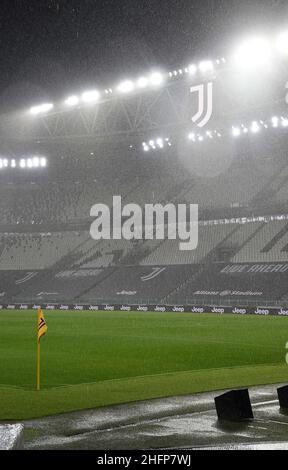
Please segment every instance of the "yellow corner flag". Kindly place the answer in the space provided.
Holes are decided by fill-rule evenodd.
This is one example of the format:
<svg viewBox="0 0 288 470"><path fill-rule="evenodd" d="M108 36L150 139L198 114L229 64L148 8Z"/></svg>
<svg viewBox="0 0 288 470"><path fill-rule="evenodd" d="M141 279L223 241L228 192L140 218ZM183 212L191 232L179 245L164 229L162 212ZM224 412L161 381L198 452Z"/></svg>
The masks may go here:
<svg viewBox="0 0 288 470"><path fill-rule="evenodd" d="M38 341L40 341L41 337L45 335L47 333L48 329L47 325L45 321L44 314L42 309L39 309L38 312Z"/></svg>
<svg viewBox="0 0 288 470"><path fill-rule="evenodd" d="M38 311L38 328L37 337L38 335L37 348L37 391L40 391L40 341L43 336L47 333L48 329L44 316L43 310L40 308Z"/></svg>

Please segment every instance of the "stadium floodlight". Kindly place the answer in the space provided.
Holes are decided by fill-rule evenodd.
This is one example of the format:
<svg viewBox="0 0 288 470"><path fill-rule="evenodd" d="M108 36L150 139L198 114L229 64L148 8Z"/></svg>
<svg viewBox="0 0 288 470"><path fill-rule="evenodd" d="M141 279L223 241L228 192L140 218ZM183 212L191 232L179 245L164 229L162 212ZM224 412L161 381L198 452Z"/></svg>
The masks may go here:
<svg viewBox="0 0 288 470"><path fill-rule="evenodd" d="M164 80L163 74L162 74L159 72L155 72L151 74L150 78L150 82L152 86L158 86L162 85L162 84Z"/></svg>
<svg viewBox="0 0 288 470"><path fill-rule="evenodd" d="M283 118L282 121L282 126L284 127L288 127L288 119L287 118Z"/></svg>
<svg viewBox="0 0 288 470"><path fill-rule="evenodd" d="M200 142L203 142L204 141L204 137L200 135L198 138L199 143Z"/></svg>
<svg viewBox="0 0 288 470"><path fill-rule="evenodd" d="M40 165L40 161L39 157L34 157L33 160L33 167L38 168Z"/></svg>
<svg viewBox="0 0 288 470"><path fill-rule="evenodd" d="M239 137L241 135L241 131L239 127L233 127L232 131L232 135L235 137Z"/></svg>
<svg viewBox="0 0 288 470"><path fill-rule="evenodd" d="M80 101L79 97L75 95L73 95L69 97L65 100L65 104L68 106L72 106L70 107L78 105Z"/></svg>
<svg viewBox="0 0 288 470"><path fill-rule="evenodd" d="M195 64L191 64L188 68L189 74L192 76L196 75L197 71L197 66Z"/></svg>
<svg viewBox="0 0 288 470"><path fill-rule="evenodd" d="M158 138L156 142L159 147L162 148L164 147L164 143L162 138Z"/></svg>
<svg viewBox="0 0 288 470"><path fill-rule="evenodd" d="M288 55L288 31L279 35L276 41L276 45L277 49L280 53L284 55Z"/></svg>
<svg viewBox="0 0 288 470"><path fill-rule="evenodd" d="M9 163L8 161L9 160L5 158L3 161L3 165L6 169L7 168Z"/></svg>
<svg viewBox="0 0 288 470"><path fill-rule="evenodd" d="M195 134L194 133L190 133L188 136L188 139L194 142L195 142L196 138L195 140Z"/></svg>
<svg viewBox="0 0 288 470"><path fill-rule="evenodd" d="M87 104L92 104L100 100L100 94L98 90L90 90L92 91L87 91L83 93L81 97L83 102Z"/></svg>
<svg viewBox="0 0 288 470"><path fill-rule="evenodd" d="M137 82L137 87L141 89L143 89L147 88L149 82L147 78L145 77L140 77Z"/></svg>
<svg viewBox="0 0 288 470"><path fill-rule="evenodd" d="M214 70L213 62L209 60L205 61L202 61L199 65L199 69L202 73L206 73L211 72Z"/></svg>
<svg viewBox="0 0 288 470"><path fill-rule="evenodd" d="M27 167L29 168L33 168L33 162L31 158L28 158L27 161Z"/></svg>
<svg viewBox="0 0 288 470"><path fill-rule="evenodd" d="M46 103L30 108L30 114L34 115L35 116L41 114L47 113L48 112L54 108L54 105L51 103Z"/></svg>
<svg viewBox="0 0 288 470"><path fill-rule="evenodd" d="M236 51L234 58L237 65L243 68L253 68L266 65L269 61L271 57L272 53L271 45L269 41L264 38L258 37L260 38L251 38L241 44Z"/></svg>
<svg viewBox="0 0 288 470"><path fill-rule="evenodd" d="M251 126L251 132L255 134L259 132L260 131L260 127L257 121L254 121Z"/></svg>
<svg viewBox="0 0 288 470"><path fill-rule="evenodd" d="M275 129L276 128L279 126L279 118L275 116L271 118L272 125Z"/></svg>
<svg viewBox="0 0 288 470"><path fill-rule="evenodd" d="M20 162L20 168L26 168L26 160L25 159L21 159Z"/></svg>
<svg viewBox="0 0 288 470"><path fill-rule="evenodd" d="M47 166L47 162L46 158L42 157L40 160L40 166L43 168Z"/></svg>
<svg viewBox="0 0 288 470"><path fill-rule="evenodd" d="M122 93L129 93L134 91L135 87L134 83L132 81L128 80L124 81L118 86L118 91Z"/></svg>
<svg viewBox="0 0 288 470"><path fill-rule="evenodd" d="M145 152L149 152L149 150L150 150L148 145L145 144L144 147L143 146Z"/></svg>
<svg viewBox="0 0 288 470"><path fill-rule="evenodd" d="M11 161L11 168L16 168L17 164L16 165L16 161L17 160L13 159Z"/></svg>

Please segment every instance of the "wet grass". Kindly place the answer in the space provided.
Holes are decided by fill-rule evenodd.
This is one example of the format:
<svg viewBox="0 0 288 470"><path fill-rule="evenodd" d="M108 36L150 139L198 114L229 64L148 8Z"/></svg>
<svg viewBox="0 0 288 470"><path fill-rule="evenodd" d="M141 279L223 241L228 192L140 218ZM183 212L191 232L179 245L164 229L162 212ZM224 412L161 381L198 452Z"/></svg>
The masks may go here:
<svg viewBox="0 0 288 470"><path fill-rule="evenodd" d="M47 336L42 339L42 389L40 393L35 392L36 360L36 312L2 311L0 315L0 419L22 419L139 400L200 392L242 386L283 382L288 381L288 367L285 361L286 352L285 347L288 340L288 318L250 316L175 314L124 313L66 312L45 312L49 330Z"/></svg>

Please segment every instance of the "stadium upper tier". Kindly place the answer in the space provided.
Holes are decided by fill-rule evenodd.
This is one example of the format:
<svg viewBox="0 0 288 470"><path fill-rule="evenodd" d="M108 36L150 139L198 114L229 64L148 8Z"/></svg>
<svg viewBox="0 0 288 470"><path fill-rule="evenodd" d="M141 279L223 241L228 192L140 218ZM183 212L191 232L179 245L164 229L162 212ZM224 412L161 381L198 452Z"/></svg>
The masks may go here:
<svg viewBox="0 0 288 470"><path fill-rule="evenodd" d="M102 153L86 151L78 156L59 155L49 162L49 166L41 176L28 169L25 174L12 175L4 172L0 174L0 226L15 225L20 229L22 225L66 224L69 230L69 225L85 221L89 224L91 207L98 202L111 206L113 195L121 195L124 203L133 203L142 206L149 203L183 203L198 204L201 217L217 218L219 209L224 216L230 214L229 210L242 208L253 213L259 212L268 214L272 207L283 208L287 200L288 168L286 154L283 148L286 141L277 146L274 142L264 150L258 141L256 149L251 143L248 150L242 143L235 151L219 148L209 148L204 156L186 148L184 159L173 149L165 150L158 155L144 154L132 149L124 151L115 149L104 159Z"/></svg>

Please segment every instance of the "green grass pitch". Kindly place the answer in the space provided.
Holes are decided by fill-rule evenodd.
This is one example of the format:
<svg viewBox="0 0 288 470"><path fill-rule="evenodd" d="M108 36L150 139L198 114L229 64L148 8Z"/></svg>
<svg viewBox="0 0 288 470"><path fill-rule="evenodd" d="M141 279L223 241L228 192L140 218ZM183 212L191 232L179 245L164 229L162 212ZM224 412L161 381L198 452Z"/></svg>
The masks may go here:
<svg viewBox="0 0 288 470"><path fill-rule="evenodd" d="M12 420L30 418L133 401L260 384L288 382L288 366L286 362L288 335L288 318L273 317L191 314L63 312L44 312L49 329L48 334L41 340L42 380L42 391L37 393L35 389L36 371L36 339L37 313L30 311L0 311L0 420Z"/></svg>

